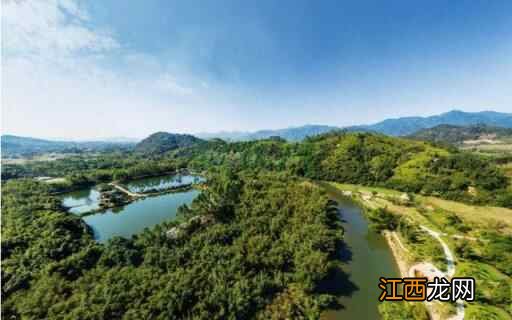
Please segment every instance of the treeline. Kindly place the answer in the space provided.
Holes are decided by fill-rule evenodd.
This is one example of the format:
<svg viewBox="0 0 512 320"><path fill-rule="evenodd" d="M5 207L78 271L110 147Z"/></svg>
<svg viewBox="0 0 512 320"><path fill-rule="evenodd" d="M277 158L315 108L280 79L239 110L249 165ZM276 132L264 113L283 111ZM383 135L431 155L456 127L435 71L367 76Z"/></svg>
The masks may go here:
<svg viewBox="0 0 512 320"><path fill-rule="evenodd" d="M183 161L168 159L148 159L142 158L137 155L127 155L123 157L110 155L94 157L77 157L46 162L35 162L23 165L11 165L3 166L2 171L3 181L7 181L17 178L27 178L44 176L64 178L62 182L55 182L49 183L46 187L53 193L63 192L82 188L102 183L113 181L119 181L121 182L149 176L156 176L174 172L187 167L187 163Z"/></svg>
<svg viewBox="0 0 512 320"><path fill-rule="evenodd" d="M235 319L249 318L270 319L316 319L321 311L334 302L333 296L322 290L320 283L338 269L335 256L342 239L342 230L335 207L318 187L283 173L241 172L229 167L209 177L209 186L191 205L180 210L181 222L201 215L208 224L196 224L180 233L178 237L169 237L166 232L179 222L164 223L131 239L114 238L104 245L96 243L86 225L78 218L60 210L57 200L52 197L44 184L26 180L8 181L4 186L2 194L2 316L6 318L47 319L59 318L82 319Z"/></svg>
<svg viewBox="0 0 512 320"><path fill-rule="evenodd" d="M374 186L381 186L407 192L438 196L443 198L477 204L485 204L512 207L512 192L509 181L502 171L489 159L473 154L452 149L447 149L424 142L403 139L368 133L331 133L306 139L303 143L288 143L279 139L271 139L249 142L227 143L217 139L199 147L171 153L167 156L177 159L187 158L190 166L203 169L228 163L244 168L262 168L269 170L286 171L294 175L315 179Z"/></svg>
<svg viewBox="0 0 512 320"><path fill-rule="evenodd" d="M299 143L289 143L282 139L274 138L256 141L229 143L217 139L164 153L141 157L137 153L93 158L67 159L44 163L33 163L21 166L3 166L2 177L23 177L40 175L59 176L66 175L71 185L82 185L110 180L128 180L142 175L159 174L177 168L191 167L202 171L216 166L231 165L243 170L250 169L277 171L285 171L293 175L315 179L374 186L381 186L407 192L438 196L443 198L477 204L485 204L512 207L512 192L509 181L502 171L493 161L481 156L424 142L390 137L368 133L352 133L336 132L313 137Z"/></svg>

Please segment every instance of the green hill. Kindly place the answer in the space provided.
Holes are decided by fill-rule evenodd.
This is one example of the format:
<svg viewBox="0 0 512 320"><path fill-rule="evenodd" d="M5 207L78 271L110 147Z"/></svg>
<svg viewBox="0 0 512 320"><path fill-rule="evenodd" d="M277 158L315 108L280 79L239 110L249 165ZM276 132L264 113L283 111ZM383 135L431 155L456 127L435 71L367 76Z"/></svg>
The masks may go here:
<svg viewBox="0 0 512 320"><path fill-rule="evenodd" d="M231 164L246 169L286 170L300 176L318 180L325 180L348 183L387 187L402 191L419 193L475 203L496 203L498 195L506 202L507 196L510 192L507 188L508 181L503 172L487 159L474 154L434 146L427 142L367 133L330 133L306 139L303 143L291 143L271 139L247 142L227 143L220 141L209 142L198 148L192 148L187 154L190 159L190 165L200 169L204 169L225 164Z"/></svg>
<svg viewBox="0 0 512 320"><path fill-rule="evenodd" d="M164 132L157 132L144 139L136 145L135 150L137 152L149 154L150 153L162 153L180 148L188 147L193 146L197 144L203 143L205 141L191 135L185 134L175 134Z"/></svg>

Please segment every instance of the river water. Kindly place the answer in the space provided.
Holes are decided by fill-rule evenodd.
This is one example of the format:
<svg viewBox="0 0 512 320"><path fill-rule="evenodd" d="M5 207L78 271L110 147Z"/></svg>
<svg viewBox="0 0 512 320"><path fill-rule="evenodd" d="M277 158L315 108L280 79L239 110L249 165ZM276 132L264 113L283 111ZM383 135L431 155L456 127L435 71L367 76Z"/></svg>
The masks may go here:
<svg viewBox="0 0 512 320"><path fill-rule="evenodd" d="M399 277L399 271L384 237L368 228L368 223L363 214L361 209L356 203L342 195L337 189L326 183L319 183L327 192L330 197L338 203L338 207L345 231L344 240L346 247L340 254L343 264L343 270L348 276L334 280L328 285L338 292L338 302L342 308L326 311L322 318L327 320L344 319L380 319L378 312L378 299L380 292L378 285L380 277ZM120 208L110 209L103 212L84 217L85 222L91 226L98 241L104 242L114 236L130 237L147 227L151 227L166 220L175 218L178 207L184 204L190 204L199 192L195 190L184 192L172 193L138 200ZM63 196L63 204L71 207L70 212L79 213L96 208L99 195L95 188L70 193ZM127 187L141 188L175 184L177 177L169 176L143 179L129 183ZM188 177L177 180L189 182L192 178Z"/></svg>
<svg viewBox="0 0 512 320"><path fill-rule="evenodd" d="M370 229L361 209L354 201L343 196L339 190L326 183L320 183L330 197L338 203L338 207L345 231L344 238L347 247L341 255L344 262L343 270L348 274L348 279L342 279L337 285L345 288L339 296L338 301L342 305L340 309L327 311L322 318L332 320L337 319L380 319L378 311L378 298L381 292L378 287L379 277L399 277L399 271L392 254L384 237Z"/></svg>

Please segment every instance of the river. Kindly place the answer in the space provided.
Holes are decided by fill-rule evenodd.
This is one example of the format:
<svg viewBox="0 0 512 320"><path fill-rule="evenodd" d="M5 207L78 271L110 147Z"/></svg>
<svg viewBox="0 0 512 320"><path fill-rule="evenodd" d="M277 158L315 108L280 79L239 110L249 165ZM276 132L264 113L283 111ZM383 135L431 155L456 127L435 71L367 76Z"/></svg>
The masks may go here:
<svg viewBox="0 0 512 320"><path fill-rule="evenodd" d="M381 292L378 287L379 277L399 277L400 273L384 237L370 229L361 209L353 200L343 196L339 190L326 183L319 183L327 192L330 197L338 203L338 207L345 231L344 238L347 247L341 255L344 264L343 269L348 275L348 279L342 279L337 284L345 290L337 290L344 293L339 295L338 301L341 306L340 309L327 311L322 318L327 320L342 319L381 319L378 310L378 298Z"/></svg>
<svg viewBox="0 0 512 320"><path fill-rule="evenodd" d="M338 277L329 284L338 294L338 301L341 308L325 312L322 318L326 320L343 319L379 319L378 306L378 299L380 292L378 285L380 277L399 277L399 271L384 237L370 229L360 207L353 201L343 196L337 189L326 183L319 183L327 192L330 197L338 203L338 207L345 231L344 240L346 247L340 254L343 264L343 270L349 277ZM184 204L190 204L199 192L195 190L185 192L171 193L138 200L120 208L112 209L84 217L85 222L91 226L98 241L104 242L114 236L130 237L147 227L151 227L166 220L175 218L178 207ZM96 207L99 194L95 188L74 192L64 195L63 200L64 205L74 206L69 210L77 214ZM177 181L187 182L192 181L190 177L178 179L172 175L167 177L149 178L131 182L124 185L134 188L153 188L157 186L173 184Z"/></svg>

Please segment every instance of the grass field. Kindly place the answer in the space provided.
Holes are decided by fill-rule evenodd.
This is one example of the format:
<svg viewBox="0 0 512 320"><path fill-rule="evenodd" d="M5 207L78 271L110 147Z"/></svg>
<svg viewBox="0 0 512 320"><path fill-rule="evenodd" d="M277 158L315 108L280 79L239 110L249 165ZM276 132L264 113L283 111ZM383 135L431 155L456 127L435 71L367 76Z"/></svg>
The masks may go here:
<svg viewBox="0 0 512 320"><path fill-rule="evenodd" d="M466 303L466 312L465 319L512 319L512 277L497 269L505 270L509 267L511 251L502 246L502 242L497 243L492 241L512 241L512 210L507 208L475 206L441 199L434 197L427 197L416 195L408 202L401 201L403 193L388 189L346 184L330 183L341 191L351 191L353 197L365 207L370 209L385 208L391 212L405 218L413 229L420 225L424 225L443 234L442 238L448 245L455 256L456 276L463 277L474 277L476 281L476 302ZM419 262L431 262L443 271L446 267L444 255L438 242L432 239L429 235L419 232L405 232L399 228L395 232L406 249L402 258L410 266ZM450 306L439 304L437 312L445 313L444 307ZM489 237L489 233L501 235L501 240L494 237ZM492 256L488 254L494 252Z"/></svg>

